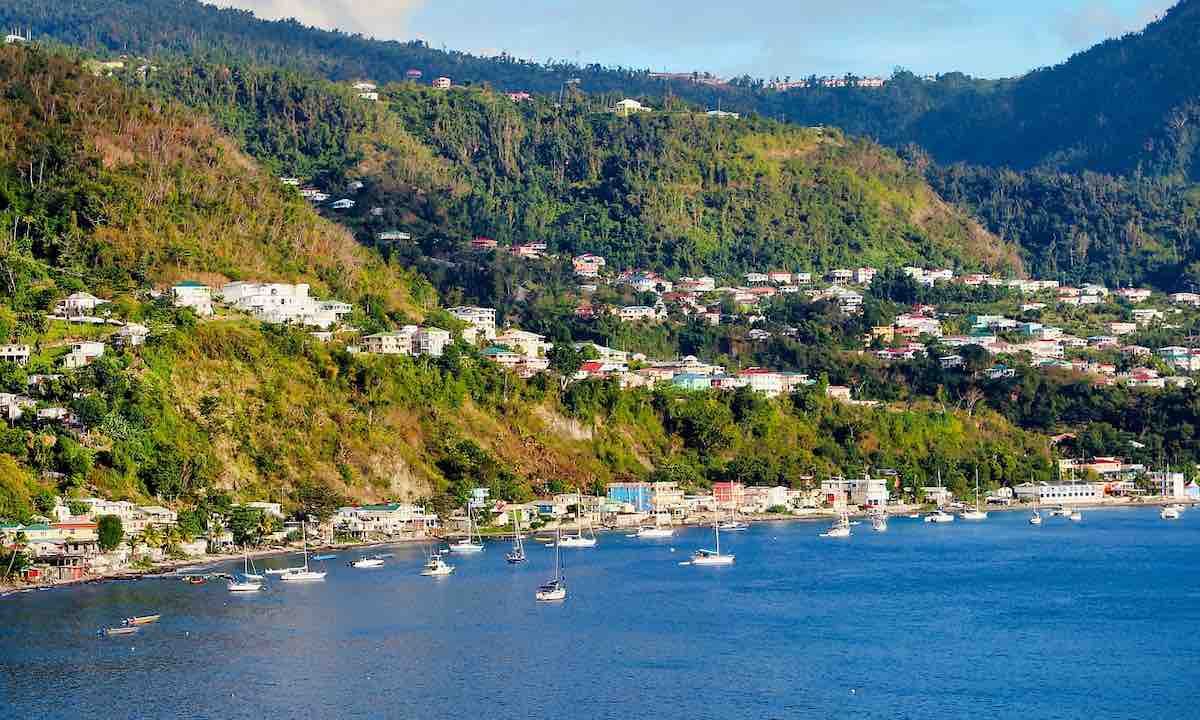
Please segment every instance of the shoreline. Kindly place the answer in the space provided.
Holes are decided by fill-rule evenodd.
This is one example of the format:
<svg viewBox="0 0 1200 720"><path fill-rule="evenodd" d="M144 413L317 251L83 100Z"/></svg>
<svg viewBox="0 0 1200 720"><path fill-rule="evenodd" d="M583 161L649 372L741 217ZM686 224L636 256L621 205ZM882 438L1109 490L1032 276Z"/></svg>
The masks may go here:
<svg viewBox="0 0 1200 720"><path fill-rule="evenodd" d="M156 578L181 577L190 574L205 574L215 566L242 559L248 553L226 553L201 557L162 561L144 569L124 569L116 573L96 575L83 578L24 586L0 585L0 599L15 595L96 584ZM1043 510L1061 505L1081 510L1155 508L1178 504L1193 508L1200 506L1200 501L1161 498L1147 499L1115 498L1108 500L1073 503L1049 503L1041 505ZM377 547L434 542L440 544L458 536L449 534L361 542L328 544L310 548L310 554L355 551ZM830 509L814 509L785 515L740 515L739 519L751 524L805 522L814 522L836 518L839 513ZM302 552L300 545L251 550L248 555L252 560L273 558ZM933 505L891 505L889 517L899 517L930 512ZM1015 503L1002 506L982 506L987 513L1031 511L1037 505L1033 503ZM693 518L672 526L680 529L705 527L721 517L718 513L702 520ZM621 533L626 534L641 527L635 523L628 526L605 526L596 529L597 534ZM511 533L486 533L480 537L484 540L503 540L511 538ZM526 536L536 539L542 534L556 529L542 527L527 532ZM869 512L859 509L848 513L851 517L866 518ZM194 568L195 573L180 573L187 568ZM558 528L567 527L559 523Z"/></svg>

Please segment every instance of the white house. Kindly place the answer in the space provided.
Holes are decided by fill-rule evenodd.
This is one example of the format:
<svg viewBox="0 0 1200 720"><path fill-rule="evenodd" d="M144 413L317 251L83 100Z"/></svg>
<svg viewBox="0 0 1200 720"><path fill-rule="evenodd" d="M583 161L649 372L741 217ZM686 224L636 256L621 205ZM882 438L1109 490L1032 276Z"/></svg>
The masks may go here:
<svg viewBox="0 0 1200 720"><path fill-rule="evenodd" d="M448 331L432 327L418 329L414 339L413 351L415 355L423 355L435 357L441 357L444 353L445 347L451 343L451 336Z"/></svg>
<svg viewBox="0 0 1200 720"><path fill-rule="evenodd" d="M26 365L31 353L29 345L0 345L0 362L11 362L22 366Z"/></svg>
<svg viewBox="0 0 1200 720"><path fill-rule="evenodd" d="M467 323L470 327L463 332L463 339L468 342L475 343L480 338L490 342L496 338L496 309L480 307L461 306L450 308L447 312L452 316L459 320Z"/></svg>
<svg viewBox="0 0 1200 720"><path fill-rule="evenodd" d="M636 100L626 98L616 103L612 112L622 116L628 116L631 114L642 112L651 112L652 108L644 105Z"/></svg>
<svg viewBox="0 0 1200 720"><path fill-rule="evenodd" d="M414 325L408 325L397 331L380 333L366 336L361 339L362 348L366 353L389 355L413 355L414 341L418 331L418 327Z"/></svg>
<svg viewBox="0 0 1200 720"><path fill-rule="evenodd" d="M84 315L92 312L101 305L108 304L109 301L98 298L86 292L78 292L72 294L58 304L56 310L58 313L69 317L74 316Z"/></svg>
<svg viewBox="0 0 1200 720"><path fill-rule="evenodd" d="M80 342L72 345L70 352L63 357L62 361L64 369L74 369L86 366L96 359L104 354L105 348L104 343L98 342Z"/></svg>
<svg viewBox="0 0 1200 720"><path fill-rule="evenodd" d="M329 206L335 210L346 210L354 208L356 204L356 201L344 198L335 201Z"/></svg>
<svg viewBox="0 0 1200 720"><path fill-rule="evenodd" d="M328 329L354 310L351 305L334 300L322 301L309 297L309 284L290 285L286 284L245 282L239 281L225 285L221 292L223 299L232 306L249 312L265 323L292 323Z"/></svg>
<svg viewBox="0 0 1200 720"><path fill-rule="evenodd" d="M658 312L655 308L647 306L628 306L620 308L618 315L622 322L649 321L654 321L660 318Z"/></svg>
<svg viewBox="0 0 1200 720"><path fill-rule="evenodd" d="M526 358L538 358L551 348L551 344L546 342L544 336L534 333L517 329L510 329L496 336L495 340L496 344L507 347Z"/></svg>
<svg viewBox="0 0 1200 720"><path fill-rule="evenodd" d="M174 306L191 308L199 316L205 317L213 315L212 298L212 291L210 287L195 281L185 281L174 285L171 289Z"/></svg>
<svg viewBox="0 0 1200 720"><path fill-rule="evenodd" d="M127 323L118 330L116 334L117 339L120 344L129 347L140 346L144 343L149 333L149 329L140 324L134 323Z"/></svg>

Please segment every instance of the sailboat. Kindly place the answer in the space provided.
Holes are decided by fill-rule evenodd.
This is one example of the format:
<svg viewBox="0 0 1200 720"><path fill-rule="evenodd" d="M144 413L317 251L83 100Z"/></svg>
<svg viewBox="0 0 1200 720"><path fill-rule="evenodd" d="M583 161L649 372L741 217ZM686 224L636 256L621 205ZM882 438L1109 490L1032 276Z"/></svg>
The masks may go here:
<svg viewBox="0 0 1200 720"><path fill-rule="evenodd" d="M554 579L540 586L535 594L535 599L540 602L549 602L566 600L567 588L562 571L561 554L562 541L561 530L557 530L555 548L556 557L555 564L555 575Z"/></svg>
<svg viewBox="0 0 1200 720"><path fill-rule="evenodd" d="M263 584L262 580L245 579L241 580L235 579L230 579L227 584L228 591L235 593L244 593L257 592L261 591Z"/></svg>
<svg viewBox="0 0 1200 720"><path fill-rule="evenodd" d="M468 500L467 509L467 515L468 525L466 538L449 544L449 550L453 553L464 554L481 552L485 549L475 529L473 510L472 504Z"/></svg>
<svg viewBox="0 0 1200 720"><path fill-rule="evenodd" d="M721 523L714 522L715 550L699 549L692 555L691 562L692 565L712 566L723 566L735 564L735 556L731 554L722 554L720 547L720 530Z"/></svg>
<svg viewBox="0 0 1200 720"><path fill-rule="evenodd" d="M432 577L445 576L449 575L454 571L455 567L445 562L440 551L433 551L430 555L420 574L423 576Z"/></svg>
<svg viewBox="0 0 1200 720"><path fill-rule="evenodd" d="M975 470L975 509L961 513L960 517L964 520L975 521L986 520L988 516L987 512L982 510L980 504L980 492L978 467Z"/></svg>
<svg viewBox="0 0 1200 720"><path fill-rule="evenodd" d="M888 528L887 513L881 510L880 511L872 514L870 520L871 520L872 530L876 532L886 532Z"/></svg>
<svg viewBox="0 0 1200 720"><path fill-rule="evenodd" d="M248 552L248 548L244 548L244 569L242 576L244 579L252 581L260 581L264 580L264 576L259 574L250 557Z"/></svg>
<svg viewBox="0 0 1200 720"><path fill-rule="evenodd" d="M298 568L293 568L279 576L280 580L288 582L306 582L323 581L327 574L325 571L314 571L309 569L309 559L307 547L306 522L302 521L301 524L302 530L304 563L302 567Z"/></svg>
<svg viewBox="0 0 1200 720"><path fill-rule="evenodd" d="M831 526L829 530L819 536L826 538L848 538L851 534L851 527L848 512L841 512L837 521Z"/></svg>
<svg viewBox="0 0 1200 720"><path fill-rule="evenodd" d="M925 523L949 523L954 521L955 517L951 514L944 511L939 504L939 506L936 511L924 517ZM942 481L939 467L938 472L938 487L940 492L942 486Z"/></svg>
<svg viewBox="0 0 1200 720"><path fill-rule="evenodd" d="M730 513L730 520L720 523L720 529L729 532L743 531L749 528L748 523L743 522L738 519L736 507L732 507Z"/></svg>
<svg viewBox="0 0 1200 720"><path fill-rule="evenodd" d="M597 540L589 525L588 532L590 533L585 535L580 512L580 507L582 503L582 498L581 494L577 493L576 514L576 533L573 535L559 536L556 542L556 546L571 548L592 548L596 546Z"/></svg>
<svg viewBox="0 0 1200 720"><path fill-rule="evenodd" d="M1035 499L1035 508L1032 515L1029 519L1029 523L1032 525L1039 526L1043 523L1043 518L1040 512L1040 489Z"/></svg>
<svg viewBox="0 0 1200 720"><path fill-rule="evenodd" d="M644 539L660 539L669 538L674 535L674 529L669 525L663 526L661 522L661 514L655 514L655 524L650 526L644 526L640 527L634 537Z"/></svg>
<svg viewBox="0 0 1200 720"><path fill-rule="evenodd" d="M507 562L511 564L518 564L527 561L519 525L519 513L513 510L514 524L514 528L513 549L505 555Z"/></svg>

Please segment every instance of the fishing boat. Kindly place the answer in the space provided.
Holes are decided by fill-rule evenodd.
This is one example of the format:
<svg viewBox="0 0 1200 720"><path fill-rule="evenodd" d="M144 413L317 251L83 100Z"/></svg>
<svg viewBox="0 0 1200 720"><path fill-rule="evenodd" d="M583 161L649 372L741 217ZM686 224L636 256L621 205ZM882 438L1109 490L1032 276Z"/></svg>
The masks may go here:
<svg viewBox="0 0 1200 720"><path fill-rule="evenodd" d="M535 593L535 599L540 602L552 602L565 600L567 593L567 588L562 571L561 551L562 545L561 531L557 531L555 547L555 578L540 586Z"/></svg>
<svg viewBox="0 0 1200 720"><path fill-rule="evenodd" d="M447 544L450 552L460 554L466 554L482 552L484 548L481 537L477 537L475 526L472 503L468 502L467 507L467 538Z"/></svg>
<svg viewBox="0 0 1200 720"><path fill-rule="evenodd" d="M978 468L975 469L975 509L962 512L960 516L963 520L970 521L979 521L987 519L988 513L981 508L980 499L980 490Z"/></svg>
<svg viewBox="0 0 1200 720"><path fill-rule="evenodd" d="M1163 507L1160 512L1160 518L1164 520L1176 520L1180 519L1181 515L1179 508L1176 506L1172 505Z"/></svg>
<svg viewBox="0 0 1200 720"><path fill-rule="evenodd" d="M385 564L383 558L373 557L364 557L347 564L356 569L365 569L382 567Z"/></svg>
<svg viewBox="0 0 1200 720"><path fill-rule="evenodd" d="M519 513L513 510L513 523L514 533L512 550L506 554L506 561L510 564L517 564L525 562L527 559L524 548L523 539L520 531L519 522Z"/></svg>
<svg viewBox="0 0 1200 720"><path fill-rule="evenodd" d="M301 521L302 532L304 563L302 567L298 568L294 568L280 575L281 581L290 582L313 582L325 580L327 573L323 571L314 571L309 569L309 557L307 549L306 527L308 523Z"/></svg>
<svg viewBox="0 0 1200 720"><path fill-rule="evenodd" d="M721 523L714 523L715 550L699 549L693 554L691 560L691 565L712 566L725 566L734 564L735 560L735 556L731 554L722 554L720 547L720 527Z"/></svg>
<svg viewBox="0 0 1200 720"><path fill-rule="evenodd" d="M246 579L242 580L232 579L227 582L228 591L234 593L251 593L261 591L264 583L260 580Z"/></svg>
<svg viewBox="0 0 1200 720"><path fill-rule="evenodd" d="M851 527L848 513L841 512L837 521L824 533L821 533L820 537L827 538L847 538L851 536Z"/></svg>
<svg viewBox="0 0 1200 720"><path fill-rule="evenodd" d="M153 614L155 615L137 616L124 619L121 625L128 627L147 625L157 622L162 616L158 614Z"/></svg>
<svg viewBox="0 0 1200 720"><path fill-rule="evenodd" d="M749 524L738 519L736 507L731 508L729 520L720 523L720 529L729 532L735 532L747 530L749 528Z"/></svg>
<svg viewBox="0 0 1200 720"><path fill-rule="evenodd" d="M450 574L455 570L454 566L447 564L444 560L441 553L435 551L429 557L425 565L420 574L423 576L445 576Z"/></svg>
<svg viewBox="0 0 1200 720"><path fill-rule="evenodd" d="M577 501L575 506L576 524L576 531L574 535L563 536L559 534L556 541L556 546L570 548L594 548L597 544L597 540L589 525L585 528L581 515L580 507L582 503L582 495L577 492Z"/></svg>
<svg viewBox="0 0 1200 720"><path fill-rule="evenodd" d="M139 627L118 627L114 628L107 628L102 630L103 634L110 637L117 636L123 636L135 634L139 631Z"/></svg>

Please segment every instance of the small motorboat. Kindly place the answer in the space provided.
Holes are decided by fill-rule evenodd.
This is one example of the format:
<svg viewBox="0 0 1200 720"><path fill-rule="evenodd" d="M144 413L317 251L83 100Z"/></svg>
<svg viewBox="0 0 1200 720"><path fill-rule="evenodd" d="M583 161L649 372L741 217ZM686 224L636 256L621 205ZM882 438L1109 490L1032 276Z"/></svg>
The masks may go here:
<svg viewBox="0 0 1200 720"><path fill-rule="evenodd" d="M1033 514L1029 519L1029 523L1032 525L1039 526L1043 523L1043 518L1039 511L1035 510Z"/></svg>
<svg viewBox="0 0 1200 720"><path fill-rule="evenodd" d="M325 561L335 559L339 556L336 554L321 554L311 556L311 560L316 561Z"/></svg>
<svg viewBox="0 0 1200 720"><path fill-rule="evenodd" d="M888 528L888 523L886 515L880 514L876 514L871 517L872 530L876 532L886 532Z"/></svg>
<svg viewBox="0 0 1200 720"><path fill-rule="evenodd" d="M437 577L450 575L455 570L454 566L447 564L442 557L440 553L434 553L429 559L420 574L429 577Z"/></svg>
<svg viewBox="0 0 1200 720"><path fill-rule="evenodd" d="M1179 520L1181 516L1178 506L1169 506L1163 507L1160 513L1160 518L1164 520Z"/></svg>
<svg viewBox="0 0 1200 720"><path fill-rule="evenodd" d="M953 522L955 518L954 515L950 514L939 508L939 509L932 513L925 516L923 520L927 523L949 523Z"/></svg>
<svg viewBox="0 0 1200 720"><path fill-rule="evenodd" d="M1083 516L1081 512L1077 510L1071 512L1069 516L1069 520L1073 522L1078 522L1082 520Z"/></svg>
<svg viewBox="0 0 1200 720"><path fill-rule="evenodd" d="M364 557L347 564L356 569L363 569L383 567L384 563L383 558L371 557Z"/></svg>
<svg viewBox="0 0 1200 720"><path fill-rule="evenodd" d="M129 627L130 626L139 626L151 624L156 622L161 618L161 614L153 614L155 615L137 616L124 619L122 625Z"/></svg>
<svg viewBox="0 0 1200 720"><path fill-rule="evenodd" d="M203 585L207 583L208 579L204 576L194 576L185 576L185 582L192 585Z"/></svg>
<svg viewBox="0 0 1200 720"><path fill-rule="evenodd" d="M117 627L113 628L107 628L102 630L103 634L108 637L132 635L139 631L139 627Z"/></svg>

